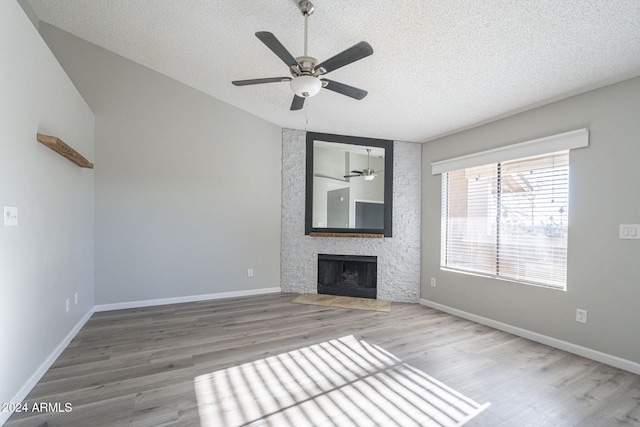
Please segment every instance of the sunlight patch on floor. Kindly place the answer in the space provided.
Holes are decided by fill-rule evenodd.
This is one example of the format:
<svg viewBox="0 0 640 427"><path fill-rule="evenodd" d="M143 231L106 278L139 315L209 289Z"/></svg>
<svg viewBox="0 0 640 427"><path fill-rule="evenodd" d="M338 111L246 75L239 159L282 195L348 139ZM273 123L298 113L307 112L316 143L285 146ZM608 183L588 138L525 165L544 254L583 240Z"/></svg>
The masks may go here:
<svg viewBox="0 0 640 427"><path fill-rule="evenodd" d="M378 425L395 426L461 426L488 407L489 403L479 404L421 371L410 366L383 349L350 335L286 353L199 376L194 380L201 426L205 427L222 426L368 426Z"/></svg>

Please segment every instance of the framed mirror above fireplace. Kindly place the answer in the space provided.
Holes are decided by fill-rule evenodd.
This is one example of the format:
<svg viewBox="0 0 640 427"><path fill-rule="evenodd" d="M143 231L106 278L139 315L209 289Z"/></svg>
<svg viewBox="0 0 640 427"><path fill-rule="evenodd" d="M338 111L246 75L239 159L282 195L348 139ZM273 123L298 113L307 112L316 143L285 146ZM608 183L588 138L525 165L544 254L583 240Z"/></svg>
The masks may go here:
<svg viewBox="0 0 640 427"><path fill-rule="evenodd" d="M305 214L305 235L320 235L331 234L346 235L364 235L392 237L393 154L393 141L377 139L308 132L306 138L306 191Z"/></svg>

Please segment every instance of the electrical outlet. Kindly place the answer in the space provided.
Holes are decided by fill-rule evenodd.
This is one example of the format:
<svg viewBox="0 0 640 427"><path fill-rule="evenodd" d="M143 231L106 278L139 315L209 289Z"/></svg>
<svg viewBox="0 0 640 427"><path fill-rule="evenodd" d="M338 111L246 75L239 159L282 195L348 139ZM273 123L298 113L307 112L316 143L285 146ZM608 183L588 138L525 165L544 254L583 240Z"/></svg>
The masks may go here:
<svg viewBox="0 0 640 427"><path fill-rule="evenodd" d="M576 322L587 324L587 310L581 309L576 309Z"/></svg>
<svg viewBox="0 0 640 427"><path fill-rule="evenodd" d="M252 268L251 268L247 270L247 275L248 277L252 277L254 276L254 272Z"/></svg>
<svg viewBox="0 0 640 427"><path fill-rule="evenodd" d="M432 287L436 287L436 278L432 277L431 276L430 283Z"/></svg>
<svg viewBox="0 0 640 427"><path fill-rule="evenodd" d="M65 308L66 312L69 312L70 310L70 299L68 298L66 299Z"/></svg>

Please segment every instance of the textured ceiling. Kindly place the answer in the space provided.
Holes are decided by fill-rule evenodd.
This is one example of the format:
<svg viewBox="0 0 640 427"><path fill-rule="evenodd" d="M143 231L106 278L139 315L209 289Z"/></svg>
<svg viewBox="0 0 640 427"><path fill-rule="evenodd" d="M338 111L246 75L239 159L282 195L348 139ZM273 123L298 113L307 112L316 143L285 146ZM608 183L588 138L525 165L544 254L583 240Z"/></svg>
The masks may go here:
<svg viewBox="0 0 640 427"><path fill-rule="evenodd" d="M307 101L302 111L289 112L292 96L288 83L233 87L232 80L289 75L286 65L255 37L255 31L271 31L294 56L302 56L304 20L294 0L27 0L40 19L278 125L294 129L422 142L520 111L635 76L640 75L640 0L411 0L370 0L364 1L314 0L316 10L309 20L309 54L322 61L364 39L375 49L373 55L326 75L330 79L365 89L370 93L362 102L325 90Z"/></svg>

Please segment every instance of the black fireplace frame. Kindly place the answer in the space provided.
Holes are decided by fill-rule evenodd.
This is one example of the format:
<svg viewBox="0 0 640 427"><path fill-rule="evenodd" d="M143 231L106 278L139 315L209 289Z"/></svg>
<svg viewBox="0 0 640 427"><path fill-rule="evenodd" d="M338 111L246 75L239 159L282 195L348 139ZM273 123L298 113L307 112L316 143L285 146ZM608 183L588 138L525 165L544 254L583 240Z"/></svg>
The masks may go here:
<svg viewBox="0 0 640 427"><path fill-rule="evenodd" d="M377 299L377 256L348 255L318 254L318 273L317 290L318 294L358 297L362 298ZM353 267L355 266L349 263L360 263L360 267L357 271L360 273L358 278L360 283L356 285L347 284L343 282L339 283L326 283L336 278L335 277L339 271L345 272L346 266ZM330 262L334 263L333 269L328 272L321 271L321 263Z"/></svg>

